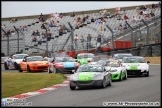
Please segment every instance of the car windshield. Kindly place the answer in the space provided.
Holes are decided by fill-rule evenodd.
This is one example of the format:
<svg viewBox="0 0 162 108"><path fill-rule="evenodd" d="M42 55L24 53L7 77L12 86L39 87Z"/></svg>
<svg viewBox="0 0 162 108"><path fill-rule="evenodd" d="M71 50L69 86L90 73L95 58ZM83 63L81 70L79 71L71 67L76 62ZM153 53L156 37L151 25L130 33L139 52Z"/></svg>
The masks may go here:
<svg viewBox="0 0 162 108"><path fill-rule="evenodd" d="M118 62L109 62L107 65L111 67L120 67L120 63Z"/></svg>
<svg viewBox="0 0 162 108"><path fill-rule="evenodd" d="M75 60L71 57L57 57L56 60L56 62L75 62Z"/></svg>
<svg viewBox="0 0 162 108"><path fill-rule="evenodd" d="M33 57L27 57L27 60L28 62L33 61L46 61L42 58L44 57L39 56L35 57L37 56Z"/></svg>
<svg viewBox="0 0 162 108"><path fill-rule="evenodd" d="M93 58L95 56L92 54L81 54L83 55L78 55L77 57L78 59L89 58Z"/></svg>
<svg viewBox="0 0 162 108"><path fill-rule="evenodd" d="M125 57L132 57L132 55L130 54L120 54L117 56L114 57L118 59L123 59Z"/></svg>
<svg viewBox="0 0 162 108"><path fill-rule="evenodd" d="M13 58L16 59L22 59L26 56L28 55L13 55Z"/></svg>
<svg viewBox="0 0 162 108"><path fill-rule="evenodd" d="M123 63L145 63L145 62L144 58L138 58L140 57L136 58L134 57L130 58L127 58L127 57L123 59Z"/></svg>
<svg viewBox="0 0 162 108"><path fill-rule="evenodd" d="M67 57L69 56L65 53L54 53L50 55L54 58L57 57Z"/></svg>
<svg viewBox="0 0 162 108"><path fill-rule="evenodd" d="M109 66L109 64L115 62L117 60L105 60L107 61L103 61L103 65L105 66Z"/></svg>
<svg viewBox="0 0 162 108"><path fill-rule="evenodd" d="M105 60L107 58L99 57L94 57L91 62L98 62L100 60Z"/></svg>
<svg viewBox="0 0 162 108"><path fill-rule="evenodd" d="M91 65L83 65L85 66L80 66L77 70L76 72L104 72L104 68L101 66L97 66L93 65L95 66Z"/></svg>

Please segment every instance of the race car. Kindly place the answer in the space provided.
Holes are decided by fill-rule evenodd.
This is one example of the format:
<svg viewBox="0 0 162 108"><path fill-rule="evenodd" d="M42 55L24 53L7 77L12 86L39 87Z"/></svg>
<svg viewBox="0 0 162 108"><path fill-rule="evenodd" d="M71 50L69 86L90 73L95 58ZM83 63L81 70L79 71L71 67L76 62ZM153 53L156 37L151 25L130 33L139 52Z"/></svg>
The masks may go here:
<svg viewBox="0 0 162 108"><path fill-rule="evenodd" d="M97 55L99 56L94 56L92 60L87 62L89 62L89 64L97 64L99 60L104 60L110 58L110 56L104 55Z"/></svg>
<svg viewBox="0 0 162 108"><path fill-rule="evenodd" d="M105 68L109 71L111 72L111 79L113 80L117 80L122 81L123 79L127 79L127 73L126 68L122 66L120 62L118 60L110 61L107 60L105 64Z"/></svg>
<svg viewBox="0 0 162 108"><path fill-rule="evenodd" d="M78 54L76 58L76 60L79 64L80 62L80 65L87 64L94 58L94 54L90 53L80 53L82 54Z"/></svg>
<svg viewBox="0 0 162 108"><path fill-rule="evenodd" d="M49 56L50 58L63 57L69 57L69 55L65 52L53 52L55 53L51 53Z"/></svg>
<svg viewBox="0 0 162 108"><path fill-rule="evenodd" d="M121 62L123 61L121 60L125 57L130 57L134 56L130 53L117 53L112 56L112 57L117 59Z"/></svg>
<svg viewBox="0 0 162 108"><path fill-rule="evenodd" d="M77 86L78 87L93 86L105 88L107 86L111 86L111 81L112 83L111 77L111 73L106 71L104 67L104 66L96 64L95 65L87 64L83 64L85 65L81 65L76 71L74 70L73 69L74 74L70 76L70 81L69 85L71 90L75 90Z"/></svg>
<svg viewBox="0 0 162 108"><path fill-rule="evenodd" d="M11 56L10 57L5 59L4 62L4 69L6 70L10 69L14 69L18 70L18 66L20 61L22 61L25 56L28 56L28 54L15 54Z"/></svg>
<svg viewBox="0 0 162 108"><path fill-rule="evenodd" d="M28 71L26 72L40 71L45 71L43 70L47 71L48 69L48 61L45 61L42 56L29 56L25 57L22 61L22 62L19 63L18 68L19 72Z"/></svg>
<svg viewBox="0 0 162 108"><path fill-rule="evenodd" d="M72 70L75 70L81 65L77 62L76 62L74 58L70 57L55 57L57 58L53 59L53 61L49 62L48 68L48 72L50 73L54 73L61 72L61 73L68 72L72 73Z"/></svg>
<svg viewBox="0 0 162 108"><path fill-rule="evenodd" d="M148 61L146 62L144 58L145 57L137 56L133 56L131 57L124 57L122 63L122 65L126 67L127 73L129 75L143 75L147 77L149 76L149 67L148 63L150 63L150 61Z"/></svg>

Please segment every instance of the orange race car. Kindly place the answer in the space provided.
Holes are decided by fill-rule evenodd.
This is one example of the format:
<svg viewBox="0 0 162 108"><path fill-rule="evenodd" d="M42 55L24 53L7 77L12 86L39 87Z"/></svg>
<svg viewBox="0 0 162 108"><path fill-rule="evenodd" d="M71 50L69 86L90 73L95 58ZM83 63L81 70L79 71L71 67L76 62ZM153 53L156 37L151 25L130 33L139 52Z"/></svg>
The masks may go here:
<svg viewBox="0 0 162 108"><path fill-rule="evenodd" d="M21 60L23 61L19 63L18 68L19 72L25 71L29 72L34 71L39 71L48 70L48 61L45 61L42 56L27 56L23 58L25 59Z"/></svg>

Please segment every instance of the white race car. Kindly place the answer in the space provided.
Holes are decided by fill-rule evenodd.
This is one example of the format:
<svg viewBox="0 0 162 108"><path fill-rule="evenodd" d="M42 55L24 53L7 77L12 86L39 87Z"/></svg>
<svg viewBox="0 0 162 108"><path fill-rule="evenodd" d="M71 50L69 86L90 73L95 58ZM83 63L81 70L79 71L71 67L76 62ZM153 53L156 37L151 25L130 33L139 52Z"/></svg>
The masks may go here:
<svg viewBox="0 0 162 108"><path fill-rule="evenodd" d="M15 69L18 70L18 65L20 61L22 61L25 56L28 56L28 54L15 54L10 57L5 59L4 62L4 66L5 70L11 69Z"/></svg>
<svg viewBox="0 0 162 108"><path fill-rule="evenodd" d="M131 57L124 57L122 63L122 65L126 67L127 71L127 74L130 75L143 75L147 77L149 76L149 67L148 63L151 63L148 61L146 62L144 58L145 57L137 56L133 56Z"/></svg>

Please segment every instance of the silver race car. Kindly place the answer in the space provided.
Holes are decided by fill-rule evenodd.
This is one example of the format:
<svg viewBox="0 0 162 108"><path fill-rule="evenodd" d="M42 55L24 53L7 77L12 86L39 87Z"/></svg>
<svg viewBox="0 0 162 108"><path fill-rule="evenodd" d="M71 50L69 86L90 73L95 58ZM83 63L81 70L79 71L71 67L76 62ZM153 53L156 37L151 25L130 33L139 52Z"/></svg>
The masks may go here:
<svg viewBox="0 0 162 108"><path fill-rule="evenodd" d="M106 70L104 67L104 66L97 64L94 65L90 64L86 64L82 65L78 68L76 72L74 71L76 70L71 71L75 73L74 74L70 76L70 81L69 85L71 90L75 90L77 86L78 87L91 86L96 86L104 88L107 86L111 86L111 81L112 83L111 77L111 73L107 71Z"/></svg>

